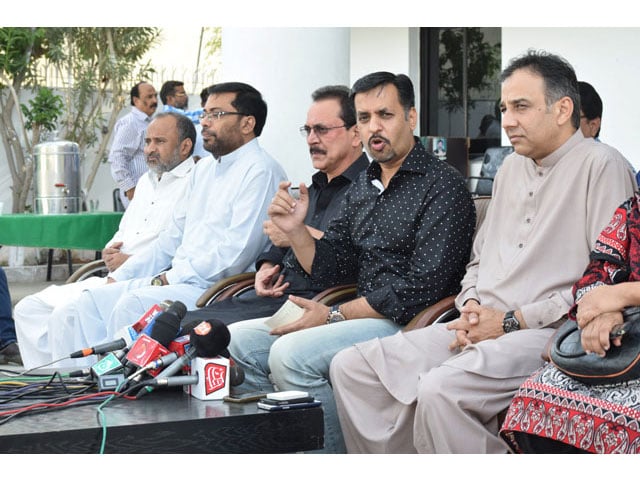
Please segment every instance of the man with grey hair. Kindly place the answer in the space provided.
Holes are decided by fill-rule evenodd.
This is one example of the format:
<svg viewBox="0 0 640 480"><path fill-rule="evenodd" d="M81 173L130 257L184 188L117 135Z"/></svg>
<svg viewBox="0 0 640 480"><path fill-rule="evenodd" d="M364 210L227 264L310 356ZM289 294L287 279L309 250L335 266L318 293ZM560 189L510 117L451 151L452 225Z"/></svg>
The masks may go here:
<svg viewBox="0 0 640 480"><path fill-rule="evenodd" d="M196 162L184 198L173 206L173 218L169 225L144 252L131 258L108 277L107 284L84 291L78 300L51 316L57 328L49 331L53 357L66 360L60 365L84 365L88 360L69 361L64 357L76 350L115 339L119 330L136 322L148 309L164 300L180 301L189 309L194 309L197 299L215 282L225 277L250 270L256 258L266 248L268 239L262 229L269 203L286 175L280 164L260 146L258 139L263 130L267 116L267 105L260 92L250 85L239 82L218 83L210 88L201 121L204 146L212 154Z"/></svg>
<svg viewBox="0 0 640 480"><path fill-rule="evenodd" d="M163 230L167 229L171 221L173 208L185 194L194 162L191 155L195 139L195 128L188 118L177 113L159 113L152 121L146 130L144 151L146 163L149 169L138 181L135 195L120 222L118 230L102 251L102 257L108 270L114 273L130 256L139 254L151 244ZM75 283L50 286L39 292L26 296L16 304L14 314L19 345L25 367L29 369L47 364L53 360L49 343L49 319L59 308L78 299L83 290L106 284L106 278L94 276Z"/></svg>
<svg viewBox="0 0 640 480"><path fill-rule="evenodd" d="M358 176L369 165L355 125L356 121L353 104L349 97L349 87L332 85L319 88L312 93L312 103L307 112L307 120L299 130L306 140L313 166L318 170L313 176L309 189L311 200L305 223L315 238L321 238L330 222L339 212L344 195ZM268 219L263 226L271 241L271 247L257 258L254 289L242 295L215 302L201 309L187 312L183 323L216 318L228 324L238 321L273 315L286 301L290 294L310 298L323 290L323 286L314 283L307 273L295 266L295 257L284 234Z"/></svg>
<svg viewBox="0 0 640 480"><path fill-rule="evenodd" d="M313 237L304 224L310 197L306 185L300 184L300 199L289 196L287 182L281 186L269 209L270 220L287 235L295 256L295 268L302 269L317 285L325 287L357 282L357 298L331 307L293 295L288 298L304 310L299 319L272 329L261 318L232 323L229 350L233 358L245 371L244 389L272 389L270 375L279 390L304 390L322 402L325 426L324 453L343 453L345 448L336 413L329 375L329 362L338 351L360 341L390 335L400 330L421 310L456 291L468 260L475 221L474 205L463 178L454 168L426 151L419 139L413 135L418 119L412 82L407 75L387 72L374 72L356 81L350 91L357 117L355 128L373 161L346 192L342 208L319 239ZM346 127L337 122L324 126L327 131L343 135ZM309 124L304 130L315 135L322 132Z"/></svg>
<svg viewBox="0 0 640 480"><path fill-rule="evenodd" d="M633 193L635 181L622 156L584 137L580 130L580 101L575 71L563 58L544 52L531 51L515 60L503 71L501 98L502 125L516 151L505 159L494 180L491 204L473 245L473 253L455 303L460 313L459 319L352 346L335 355L330 374L348 453L507 453L508 447L499 436L499 414L506 409L521 383L543 364L541 354L557 323L573 304L572 287L587 265L591 248L614 208Z"/></svg>

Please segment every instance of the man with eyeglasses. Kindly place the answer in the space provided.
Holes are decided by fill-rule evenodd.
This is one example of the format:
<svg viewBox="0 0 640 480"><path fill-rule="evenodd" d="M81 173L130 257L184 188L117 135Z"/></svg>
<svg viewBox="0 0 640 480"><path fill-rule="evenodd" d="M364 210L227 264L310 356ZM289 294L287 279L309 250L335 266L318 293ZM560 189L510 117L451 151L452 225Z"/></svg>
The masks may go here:
<svg viewBox="0 0 640 480"><path fill-rule="evenodd" d="M257 142L266 121L267 106L259 91L245 83L229 82L218 84L210 88L201 123L205 148L213 154L196 162L185 197L174 206L173 219L168 228L145 250L130 258L108 277L107 285L84 291L79 300L55 312L51 321L63 325L52 345L53 358L60 359L79 349L117 339L119 330L136 322L148 309L164 300L181 301L189 309L195 309L195 303L205 290L221 278L250 270L255 260L267 247L269 241L262 229L268 206L280 183L287 179L284 170ZM90 362L89 358L75 361L65 360L57 365L87 366Z"/></svg>
<svg viewBox="0 0 640 480"><path fill-rule="evenodd" d="M309 187L310 205L305 222L313 238L321 238L329 222L338 214L344 194L369 163L362 150L362 145L355 124L355 114L347 86L323 86L312 93L312 103L308 111L306 124L299 129L307 143L314 168L318 170L313 176ZM187 324L197 320L216 318L228 324L241 320L272 316L284 303L290 294L310 299L324 288L317 284L302 270L296 267L295 257L284 234L268 219L264 224L264 230L271 240L271 248L257 258L254 289L239 296L212 303L206 307L188 312L183 322Z"/></svg>
<svg viewBox="0 0 640 480"><path fill-rule="evenodd" d="M245 382L237 389L272 390L271 378L279 390L303 390L321 401L324 413L325 439L323 453L343 453L345 449L329 377L330 361L337 352L358 342L399 332L419 311L458 290L470 254L471 240L475 226L475 208L464 179L454 168L427 152L413 132L418 122L413 85L406 75L378 72L363 77L354 84L350 96L355 108L359 136L373 161L357 178L346 193L339 213L329 224L322 238L316 239L304 224L311 198L305 185L301 183L298 201L289 195L285 181L269 209L270 220L286 234L296 259L291 266L305 272L315 284L324 288L347 283L357 283L357 298L331 307L292 294L289 299L304 310L299 319L271 330L261 318L230 324L231 340L229 350L233 359L245 371ZM339 131L337 123L325 124L328 133ZM306 130L315 135L311 123Z"/></svg>
<svg viewBox="0 0 640 480"><path fill-rule="evenodd" d="M204 148L201 134L200 121L200 117L204 109L200 108L193 110L187 110L188 106L189 98L184 87L184 81L168 80L162 86L160 92L160 98L163 104L163 112L172 112L179 113L188 117L193 123L196 128L196 142L194 146L194 152L193 157L196 162L201 158L209 154Z"/></svg>

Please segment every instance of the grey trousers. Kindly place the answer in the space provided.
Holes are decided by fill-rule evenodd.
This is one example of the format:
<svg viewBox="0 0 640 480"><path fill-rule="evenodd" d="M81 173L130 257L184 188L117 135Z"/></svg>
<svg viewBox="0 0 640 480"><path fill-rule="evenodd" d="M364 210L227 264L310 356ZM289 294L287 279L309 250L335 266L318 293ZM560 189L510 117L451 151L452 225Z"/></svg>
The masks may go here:
<svg viewBox="0 0 640 480"><path fill-rule="evenodd" d="M545 364L540 355L555 330L551 328L516 331L494 340L487 340L461 350L449 351L448 346L455 336L443 323L363 343L342 351L334 357L330 372L338 414L348 453L506 453L509 447L498 437L499 425L498 415L507 408L520 385L537 369Z"/></svg>

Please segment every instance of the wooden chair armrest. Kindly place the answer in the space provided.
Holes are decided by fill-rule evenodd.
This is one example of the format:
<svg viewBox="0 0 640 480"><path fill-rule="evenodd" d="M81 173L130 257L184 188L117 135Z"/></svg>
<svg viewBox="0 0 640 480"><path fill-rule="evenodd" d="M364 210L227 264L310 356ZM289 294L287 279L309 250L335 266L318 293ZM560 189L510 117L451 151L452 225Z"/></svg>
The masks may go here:
<svg viewBox="0 0 640 480"><path fill-rule="evenodd" d="M100 259L87 263L80 267L68 277L65 283L69 284L74 282L80 281L97 273L101 273L106 274L107 270L104 260Z"/></svg>
<svg viewBox="0 0 640 480"><path fill-rule="evenodd" d="M433 323L438 323L450 320L453 317L457 315L457 310L455 306L455 296L450 296L444 298L420 312L405 326L404 330L406 331L427 326Z"/></svg>
<svg viewBox="0 0 640 480"><path fill-rule="evenodd" d="M210 303L219 299L221 295L231 289L237 289L246 287L247 284L253 284L255 276L255 272L245 272L224 278L215 283L204 292L197 300L196 305L198 308L202 308ZM242 286L240 287L236 285L242 282Z"/></svg>
<svg viewBox="0 0 640 480"><path fill-rule="evenodd" d="M341 285L329 288L319 293L311 299L325 305L331 305L353 299L357 294L357 286L354 284L349 284L345 285Z"/></svg>

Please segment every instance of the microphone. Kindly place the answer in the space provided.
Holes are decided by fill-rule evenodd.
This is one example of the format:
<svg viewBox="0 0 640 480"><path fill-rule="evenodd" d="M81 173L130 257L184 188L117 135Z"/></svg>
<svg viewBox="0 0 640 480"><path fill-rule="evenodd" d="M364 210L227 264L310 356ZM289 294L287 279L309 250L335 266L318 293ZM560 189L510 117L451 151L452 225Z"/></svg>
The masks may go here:
<svg viewBox="0 0 640 480"><path fill-rule="evenodd" d="M243 383L245 379L245 373L242 367L238 365L230 357L229 361L230 365L229 366L229 382L231 387L237 386Z"/></svg>
<svg viewBox="0 0 640 480"><path fill-rule="evenodd" d="M85 348L81 350L74 352L69 355L69 358L79 358L88 356L94 354L98 355L99 354L106 353L111 351L123 349L127 346L126 342L122 337L120 339L92 347Z"/></svg>
<svg viewBox="0 0 640 480"><path fill-rule="evenodd" d="M196 356L208 358L218 356L221 352L225 351L230 341L230 333L226 325L219 320L211 320L198 323L191 331L189 335L189 347L185 353L156 376L158 380L174 376L190 363ZM153 390L153 386L147 386L138 392L137 399Z"/></svg>
<svg viewBox="0 0 640 480"><path fill-rule="evenodd" d="M167 310L174 302L165 299L162 303L154 305L141 316L136 323L131 326L121 330L117 340L109 342L92 347L88 347L69 354L69 358L82 358L93 354L98 355L116 350L120 350L133 343L136 339L138 335L143 329L151 324L159 314Z"/></svg>
<svg viewBox="0 0 640 480"><path fill-rule="evenodd" d="M156 378L149 380L145 381L144 384L149 387L160 387L164 386L169 387L178 386L193 385L197 384L199 380L199 376L197 374L193 375L181 375L162 378Z"/></svg>
<svg viewBox="0 0 640 480"><path fill-rule="evenodd" d="M180 323L187 311L186 307L182 302L176 301L165 311L159 314L153 322L153 327L149 335L141 333L129 351L126 356L127 362L126 368L129 372L145 366L154 360L164 355L169 354L168 346L176 336L180 328Z"/></svg>
<svg viewBox="0 0 640 480"><path fill-rule="evenodd" d="M157 378L164 378L173 375L178 372L194 358L197 356L207 358L216 356L226 349L230 342L230 333L225 324L218 320L201 321L189 334L190 343L186 353L159 374Z"/></svg>

